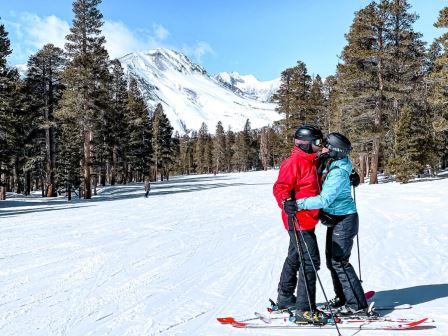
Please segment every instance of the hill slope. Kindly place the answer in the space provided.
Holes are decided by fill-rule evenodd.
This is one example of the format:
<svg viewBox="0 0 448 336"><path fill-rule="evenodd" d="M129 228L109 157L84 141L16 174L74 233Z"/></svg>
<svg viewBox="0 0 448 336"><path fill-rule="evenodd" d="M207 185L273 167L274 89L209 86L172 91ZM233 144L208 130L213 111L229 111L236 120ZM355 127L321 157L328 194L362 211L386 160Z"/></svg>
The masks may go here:
<svg viewBox="0 0 448 336"><path fill-rule="evenodd" d="M135 77L150 109L154 110L157 103L161 103L174 128L182 133L189 130L198 130L204 121L207 125L210 132L214 134L216 125L220 120L226 130L229 125L236 131L242 130L247 118L254 129L270 124L274 121L280 119L280 115L275 111L275 104L248 98L248 95L236 93L219 81L209 76L202 67L193 63L183 54L167 49L156 49L150 51L133 53L119 58L127 74Z"/></svg>

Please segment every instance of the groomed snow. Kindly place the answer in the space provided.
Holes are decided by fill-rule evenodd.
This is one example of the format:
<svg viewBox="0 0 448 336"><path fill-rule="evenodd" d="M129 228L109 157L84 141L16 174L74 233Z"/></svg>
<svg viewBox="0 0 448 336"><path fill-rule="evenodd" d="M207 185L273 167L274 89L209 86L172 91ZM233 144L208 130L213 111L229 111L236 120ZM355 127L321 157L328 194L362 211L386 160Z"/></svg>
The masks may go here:
<svg viewBox="0 0 448 336"><path fill-rule="evenodd" d="M62 199L49 199L17 197L0 202L0 336L46 335L205 335L337 335L335 330L315 331L241 330L218 324L216 317L264 311L270 297L275 299L279 274L287 249L287 235L281 223L279 210L272 196L272 185L279 171L267 171L236 174L187 176L153 184L148 198L143 197L143 185L137 184L104 188L92 201L76 200L70 203ZM402 184L361 185L356 191L361 223L360 240L363 285L366 290L377 290L376 304L409 303L414 306L411 310L389 312L389 316L423 317L428 316L434 319L436 328L403 332L363 331L343 331L343 335L448 335L448 202L448 179ZM329 274L324 264L319 273L328 295L333 296ZM319 225L317 231L323 259L325 229ZM355 245L351 261L357 270L358 263ZM324 300L318 289L318 301Z"/></svg>

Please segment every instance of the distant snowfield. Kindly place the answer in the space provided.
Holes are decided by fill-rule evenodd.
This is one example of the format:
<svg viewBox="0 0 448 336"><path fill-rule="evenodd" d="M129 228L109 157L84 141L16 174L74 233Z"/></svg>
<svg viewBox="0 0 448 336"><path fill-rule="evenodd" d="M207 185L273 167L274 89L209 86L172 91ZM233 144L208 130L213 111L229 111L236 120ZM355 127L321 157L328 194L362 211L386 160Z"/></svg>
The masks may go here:
<svg viewBox="0 0 448 336"><path fill-rule="evenodd" d="M240 330L218 324L216 317L264 311L270 297L275 299L278 280L287 249L287 236L280 219L280 212L272 195L272 185L279 171L236 174L187 176L153 184L148 198L144 198L143 186L137 184L105 188L91 201L80 200L69 203L63 199L49 199L16 197L0 203L0 335L209 335L337 335L335 330L313 331ZM411 310L389 312L389 316L423 317L428 316L434 319L436 328L401 332L365 331L344 331L342 335L448 335L448 179L402 185L394 183L360 186L356 191L361 223L360 240L363 285L366 290L377 290L376 304L409 303L414 306ZM319 273L329 297L333 297L330 277L324 263ZM323 261L325 228L319 225L317 231ZM351 260L356 269L358 264L355 246ZM324 300L320 288L317 300Z"/></svg>
<svg viewBox="0 0 448 336"><path fill-rule="evenodd" d="M239 131L243 129L248 118L252 128L259 128L270 125L282 117L276 110L277 104L250 98L269 99L279 86L279 80L271 81L258 81L254 76L243 76L248 85L240 88L245 93L241 95L224 86L222 82L209 76L201 66L193 63L184 55L173 50L160 48L142 52L135 52L120 58L126 73L136 78L149 110L153 111L160 102L175 131L178 131L181 135L185 133L184 125L189 130L198 130L205 123L210 133L214 134L219 120L226 131L230 125L233 131Z"/></svg>

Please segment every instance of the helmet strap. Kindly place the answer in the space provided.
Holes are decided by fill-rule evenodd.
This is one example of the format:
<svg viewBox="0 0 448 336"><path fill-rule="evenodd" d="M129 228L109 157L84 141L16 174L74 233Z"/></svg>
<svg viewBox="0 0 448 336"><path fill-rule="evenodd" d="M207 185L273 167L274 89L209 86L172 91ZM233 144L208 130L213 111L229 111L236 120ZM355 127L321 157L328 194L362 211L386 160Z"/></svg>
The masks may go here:
<svg viewBox="0 0 448 336"><path fill-rule="evenodd" d="M312 154L313 152L312 146L311 143L307 143L309 144L296 144L297 147L303 151L309 154Z"/></svg>

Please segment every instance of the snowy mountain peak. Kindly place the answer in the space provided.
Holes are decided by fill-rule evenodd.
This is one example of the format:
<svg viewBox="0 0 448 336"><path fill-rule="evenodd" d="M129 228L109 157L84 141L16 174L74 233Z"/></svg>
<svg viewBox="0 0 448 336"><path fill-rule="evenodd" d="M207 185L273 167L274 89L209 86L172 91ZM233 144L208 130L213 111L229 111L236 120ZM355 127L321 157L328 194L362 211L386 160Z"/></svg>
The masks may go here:
<svg viewBox="0 0 448 336"><path fill-rule="evenodd" d="M214 78L222 84L236 93L252 99L267 102L271 100L272 96L278 89L280 85L280 78L275 79L270 81L261 81L251 74L247 75L242 75L237 72L222 72L215 75Z"/></svg>
<svg viewBox="0 0 448 336"><path fill-rule="evenodd" d="M122 62L128 60L138 60L140 61L139 65L144 66L148 66L152 67L159 72L165 71L169 69L173 69L179 72L187 73L198 72L202 74L206 74L206 71L199 65L195 64L188 59L188 57L176 51L168 49L162 48L157 48L157 49L132 53L125 56L121 59Z"/></svg>
<svg viewBox="0 0 448 336"><path fill-rule="evenodd" d="M268 92L264 92L264 96L257 90L265 83L259 81L253 76L241 76L237 73L228 73L230 82L239 80L238 84L248 92L233 88L223 79L210 77L204 68L190 61L187 56L173 50L160 48L152 50L132 53L124 56L120 60L127 74L136 78L140 89L150 110L154 110L157 103L161 103L174 129L184 134L192 130L198 130L203 122L207 124L209 131L213 133L217 124L220 120L225 128L230 127L237 131L242 129L247 119L250 119L253 129L265 126L280 118L279 114L275 110L275 105L269 102ZM265 86L274 89L274 84ZM225 73L221 73L224 79ZM240 83L245 83L245 87Z"/></svg>

